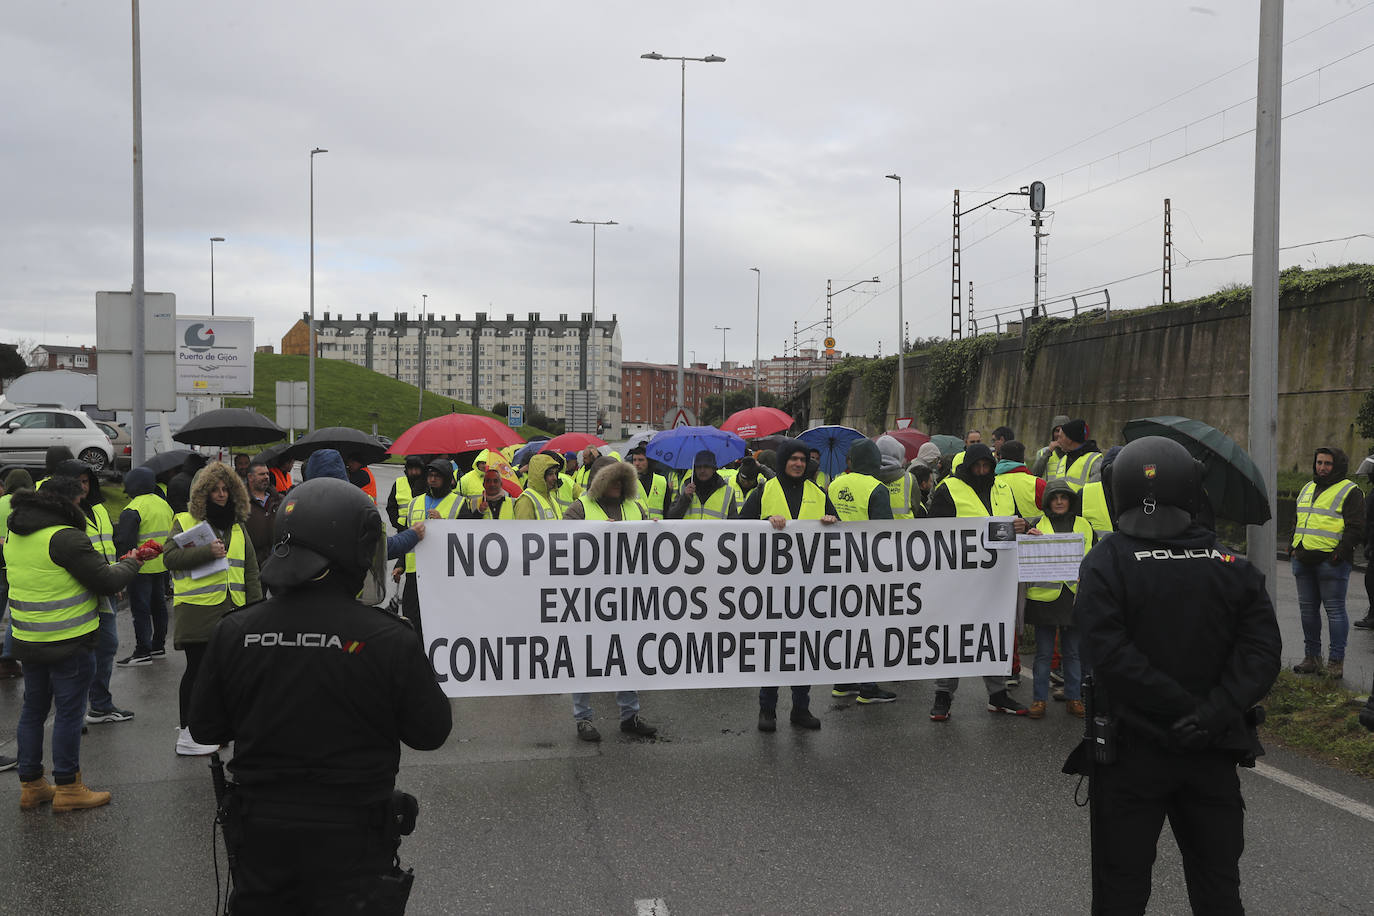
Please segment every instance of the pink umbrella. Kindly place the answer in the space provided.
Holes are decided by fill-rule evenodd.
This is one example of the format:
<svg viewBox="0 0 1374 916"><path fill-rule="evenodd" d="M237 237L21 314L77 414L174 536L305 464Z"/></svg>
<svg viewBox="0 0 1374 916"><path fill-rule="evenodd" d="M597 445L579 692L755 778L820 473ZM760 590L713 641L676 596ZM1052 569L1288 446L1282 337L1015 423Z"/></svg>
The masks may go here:
<svg viewBox="0 0 1374 916"><path fill-rule="evenodd" d="M591 434L573 432L557 436L542 445L541 451L556 451L560 453L572 451L581 451L590 446L597 448L607 445L605 441Z"/></svg>
<svg viewBox="0 0 1374 916"><path fill-rule="evenodd" d="M747 440L758 438L782 432L790 428L793 423L792 417L783 411L776 408L766 407L744 409L733 414L718 426L721 430L732 432Z"/></svg>
<svg viewBox="0 0 1374 916"><path fill-rule="evenodd" d="M395 440L388 452L394 455L423 454L452 454L481 449L499 449L506 446L522 444L525 440L506 424L494 418L475 414L450 413L416 424Z"/></svg>

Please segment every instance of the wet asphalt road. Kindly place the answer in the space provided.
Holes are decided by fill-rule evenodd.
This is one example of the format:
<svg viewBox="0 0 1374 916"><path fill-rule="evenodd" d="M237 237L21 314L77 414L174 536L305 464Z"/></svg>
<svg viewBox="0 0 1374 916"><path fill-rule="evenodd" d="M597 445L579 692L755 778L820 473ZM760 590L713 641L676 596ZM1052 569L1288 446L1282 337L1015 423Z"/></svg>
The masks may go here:
<svg viewBox="0 0 1374 916"><path fill-rule="evenodd" d="M957 695L952 721L932 724L925 715L933 692L927 681L894 685L901 698L883 707L859 707L817 686L812 705L824 723L821 732L796 731L782 718L776 735L756 731L754 693L745 689L644 693L643 715L661 728L661 739L643 743L618 735L612 697L596 696L600 745L576 741L567 697L539 696L454 701L455 733L439 752L405 752L399 782L421 798L420 825L401 850L417 877L409 912L468 914L960 914L1086 912L1089 900L1087 814L1072 801L1076 780L1058 772L1081 727L1056 704L1042 722L987 714L976 678ZM106 808L67 814L19 811L13 773L0 796L0 914L213 913L215 882L211 853L212 790L204 759L175 757L176 693L183 657L174 652L152 667L114 670L116 703L138 713L132 722L92 726L82 748L87 782L115 794ZM1374 914L1374 785L1272 747L1262 763L1339 795L1332 805L1253 771L1241 771L1248 808L1243 888L1249 913ZM1150 913L1174 914L1188 911L1176 847L1164 832ZM1367 686L1374 671L1374 633L1354 630L1348 655L1347 684ZM12 754L22 685L0 680L0 753ZM1301 655L1293 582L1280 568L1280 599L1286 656ZM1352 582L1351 616L1365 612L1363 590ZM121 640L133 640L127 613L121 613ZM1345 809L1341 797L1365 807L1366 817ZM1014 693L1028 702L1029 680Z"/></svg>

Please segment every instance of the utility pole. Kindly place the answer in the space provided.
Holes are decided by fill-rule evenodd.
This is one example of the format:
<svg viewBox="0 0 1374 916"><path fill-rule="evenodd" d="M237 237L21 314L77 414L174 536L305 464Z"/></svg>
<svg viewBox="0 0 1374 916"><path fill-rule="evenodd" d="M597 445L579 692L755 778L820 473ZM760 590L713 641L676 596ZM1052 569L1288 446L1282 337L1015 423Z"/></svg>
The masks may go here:
<svg viewBox="0 0 1374 916"><path fill-rule="evenodd" d="M961 305L960 301L962 284L961 273L961 243L960 230L961 214L959 189L955 189L953 196L952 267L951 340L960 339L962 335L961 322Z"/></svg>
<svg viewBox="0 0 1374 916"><path fill-rule="evenodd" d="M422 309L420 317L419 334L419 344L418 348L419 356L418 384L419 390L419 406L417 416L417 422L423 419L423 402L426 385L426 372L427 294L422 294Z"/></svg>
<svg viewBox="0 0 1374 916"><path fill-rule="evenodd" d="M1164 207L1163 263L1161 304L1172 304L1172 268L1173 264L1172 249L1171 202L1169 198L1164 198Z"/></svg>
<svg viewBox="0 0 1374 916"><path fill-rule="evenodd" d="M1256 114L1255 183L1249 383L1249 451L1266 484L1271 519L1266 524L1247 526L1247 557L1264 576L1272 600L1276 598L1277 450L1277 374L1278 348L1280 165L1283 22L1283 0L1261 0Z"/></svg>

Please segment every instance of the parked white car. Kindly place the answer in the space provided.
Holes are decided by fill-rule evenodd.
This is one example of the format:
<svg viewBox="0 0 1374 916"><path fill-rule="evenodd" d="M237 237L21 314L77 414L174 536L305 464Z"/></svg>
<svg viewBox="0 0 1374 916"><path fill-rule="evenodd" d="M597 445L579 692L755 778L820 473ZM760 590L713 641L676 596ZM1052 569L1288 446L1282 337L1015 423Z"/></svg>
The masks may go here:
<svg viewBox="0 0 1374 916"><path fill-rule="evenodd" d="M114 451L110 440L96 422L80 411L40 407L15 410L0 417L0 465L18 465L43 469L47 450L51 446L67 446L77 458L100 470L110 467L114 457Z"/></svg>

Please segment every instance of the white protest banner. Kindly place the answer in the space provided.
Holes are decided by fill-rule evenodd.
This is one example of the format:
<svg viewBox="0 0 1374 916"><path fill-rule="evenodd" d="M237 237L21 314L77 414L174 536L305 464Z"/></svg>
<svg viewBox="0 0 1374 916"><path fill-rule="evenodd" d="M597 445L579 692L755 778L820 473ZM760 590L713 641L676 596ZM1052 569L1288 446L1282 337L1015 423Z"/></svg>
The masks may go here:
<svg viewBox="0 0 1374 916"><path fill-rule="evenodd" d="M416 551L418 594L428 655L445 693L457 697L645 689L736 687L988 675L1009 672L1017 587L1014 554L988 550L981 544L986 525L975 519L845 523L793 522L777 532L765 521L596 523L431 521Z"/></svg>

